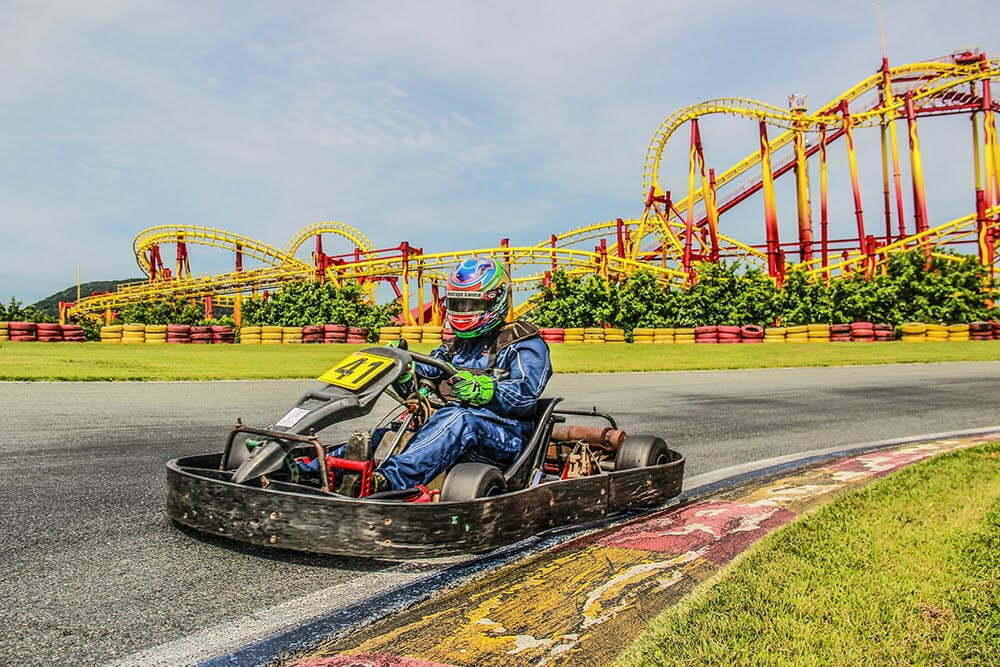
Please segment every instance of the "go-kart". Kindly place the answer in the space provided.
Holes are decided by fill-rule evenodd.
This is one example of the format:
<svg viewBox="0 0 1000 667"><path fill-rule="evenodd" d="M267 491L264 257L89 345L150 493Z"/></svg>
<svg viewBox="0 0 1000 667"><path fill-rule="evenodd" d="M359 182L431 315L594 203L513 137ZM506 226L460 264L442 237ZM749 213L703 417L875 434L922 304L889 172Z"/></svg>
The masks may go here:
<svg viewBox="0 0 1000 667"><path fill-rule="evenodd" d="M659 505L680 493L685 459L656 435L627 435L610 415L595 410L559 409L561 398L541 398L536 405L533 433L520 455L507 468L462 461L426 486L372 493L372 473L384 459L404 451L409 440L436 410L454 400L448 388L456 369L442 360L402 348L374 347L350 354L319 378L324 383L306 392L282 419L264 429L236 423L221 452L177 458L167 462L167 514L177 523L203 532L274 548L363 557L406 559L488 551L558 527L587 523L621 511ZM319 439L324 428L368 415L383 394L399 405L374 429L354 433L344 445L330 446ZM413 394L401 397L392 386L411 366L412 361L441 371L436 380L417 375ZM568 424L569 418L601 425Z"/></svg>

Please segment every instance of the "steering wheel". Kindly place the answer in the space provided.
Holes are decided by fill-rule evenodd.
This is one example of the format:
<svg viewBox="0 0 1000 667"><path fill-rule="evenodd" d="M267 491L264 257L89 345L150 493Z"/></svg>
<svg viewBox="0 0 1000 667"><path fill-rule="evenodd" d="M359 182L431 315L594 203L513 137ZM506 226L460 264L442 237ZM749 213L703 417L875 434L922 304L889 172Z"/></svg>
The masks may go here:
<svg viewBox="0 0 1000 667"><path fill-rule="evenodd" d="M441 401L441 405L444 405L446 401L440 389L441 383L448 381L457 373L457 369L449 363L443 360L427 355L415 352L409 351L411 358L415 363L427 365L440 370L441 374L437 377L433 378L421 375L418 368L414 368L415 374L423 380L429 382L432 386L436 395Z"/></svg>

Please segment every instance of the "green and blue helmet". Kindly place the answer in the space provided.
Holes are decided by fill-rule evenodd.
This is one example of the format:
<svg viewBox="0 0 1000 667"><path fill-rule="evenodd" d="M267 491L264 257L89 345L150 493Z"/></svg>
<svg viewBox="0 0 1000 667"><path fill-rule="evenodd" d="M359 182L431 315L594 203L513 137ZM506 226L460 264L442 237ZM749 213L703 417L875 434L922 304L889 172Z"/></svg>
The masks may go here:
<svg viewBox="0 0 1000 667"><path fill-rule="evenodd" d="M463 338L475 338L493 330L504 322L509 308L511 285L510 274L501 262L488 257L473 257L460 263L449 277L446 296L447 319L456 336Z"/></svg>

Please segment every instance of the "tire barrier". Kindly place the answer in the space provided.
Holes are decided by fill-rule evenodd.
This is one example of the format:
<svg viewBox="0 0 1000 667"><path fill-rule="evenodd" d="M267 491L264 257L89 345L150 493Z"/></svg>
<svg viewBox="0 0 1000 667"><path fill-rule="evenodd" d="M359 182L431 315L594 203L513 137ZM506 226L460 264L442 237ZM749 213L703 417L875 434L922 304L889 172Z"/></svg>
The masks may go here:
<svg viewBox="0 0 1000 667"><path fill-rule="evenodd" d="M122 326L121 341L122 344L145 344L145 324L132 324L126 324Z"/></svg>
<svg viewBox="0 0 1000 667"><path fill-rule="evenodd" d="M303 335L301 327L292 327L286 326L282 328L282 344L302 344L302 337Z"/></svg>
<svg viewBox="0 0 1000 667"><path fill-rule="evenodd" d="M564 343L570 343L583 344L585 337L585 332L584 328L566 328L564 331Z"/></svg>
<svg viewBox="0 0 1000 667"><path fill-rule="evenodd" d="M561 328L544 328L540 330L540 335L547 343L554 344L561 344L565 343L565 330Z"/></svg>
<svg viewBox="0 0 1000 667"><path fill-rule="evenodd" d="M969 324L970 336L971 340L993 340L993 330L991 322L977 321Z"/></svg>
<svg viewBox="0 0 1000 667"><path fill-rule="evenodd" d="M323 328L324 344L343 344L347 342L348 332L348 328L346 325L336 324L324 324Z"/></svg>
<svg viewBox="0 0 1000 667"><path fill-rule="evenodd" d="M605 329L601 327L589 327L584 329L584 337L583 344L605 344Z"/></svg>
<svg viewBox="0 0 1000 667"><path fill-rule="evenodd" d="M262 341L262 326L244 326L239 329L239 343L242 345L259 345Z"/></svg>
<svg viewBox="0 0 1000 667"><path fill-rule="evenodd" d="M37 342L37 325L32 322L12 321L8 323L9 336L10 342Z"/></svg>
<svg viewBox="0 0 1000 667"><path fill-rule="evenodd" d="M60 325L62 336L62 340L65 342L86 342L86 334L81 326L72 324L68 324L66 325Z"/></svg>
<svg viewBox="0 0 1000 667"><path fill-rule="evenodd" d="M624 330L619 328L607 328L604 335L605 343L614 344L624 344L626 341Z"/></svg>
<svg viewBox="0 0 1000 667"><path fill-rule="evenodd" d="M926 342L927 327L925 323L917 322L911 322L909 323L904 323L901 328L902 332L901 340L905 343L921 343Z"/></svg>
<svg viewBox="0 0 1000 667"><path fill-rule="evenodd" d="M633 343L638 344L653 344L655 341L655 334L656 330L652 328L636 328L632 330L633 338Z"/></svg>
<svg viewBox="0 0 1000 667"><path fill-rule="evenodd" d="M378 343L386 343L398 340L401 338L401 327L397 326L391 326L387 327L380 328Z"/></svg>
<svg viewBox="0 0 1000 667"><path fill-rule="evenodd" d="M99 333L100 343L117 344L121 344L123 325L109 325L101 328Z"/></svg>
<svg viewBox="0 0 1000 667"><path fill-rule="evenodd" d="M10 335L9 322L4 321L0 323L0 343L10 341Z"/></svg>
<svg viewBox="0 0 1000 667"><path fill-rule="evenodd" d="M764 343L787 343L787 327L769 327L765 329L764 339Z"/></svg>

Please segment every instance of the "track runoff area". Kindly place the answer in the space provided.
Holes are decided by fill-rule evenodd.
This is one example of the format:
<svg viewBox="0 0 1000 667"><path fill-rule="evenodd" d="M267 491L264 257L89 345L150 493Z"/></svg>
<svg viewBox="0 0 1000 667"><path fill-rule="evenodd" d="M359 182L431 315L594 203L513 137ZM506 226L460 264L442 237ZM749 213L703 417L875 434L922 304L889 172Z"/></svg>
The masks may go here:
<svg viewBox="0 0 1000 667"><path fill-rule="evenodd" d="M7 436L0 444L0 463L11 473L0 494L8 509L0 519L8 556L1 586L6 601L0 619L10 631L0 638L0 655L19 657L16 662L178 664L244 655L249 649L274 654L323 638L308 628L347 628L414 603L413 595L425 597L572 536L572 532L545 536L538 542L482 558L394 563L263 550L183 532L170 525L163 512L164 463L172 457L217 450L236 416L249 423L269 423L279 418L310 381L238 382L0 383L0 402L7 407ZM843 368L608 374L557 375L547 393L565 397L569 407L598 406L617 416L627 431L663 433L688 458L686 489L754 472L762 465L790 464L819 450L840 450L875 441L992 427L1000 410L1000 362L868 366Z"/></svg>

